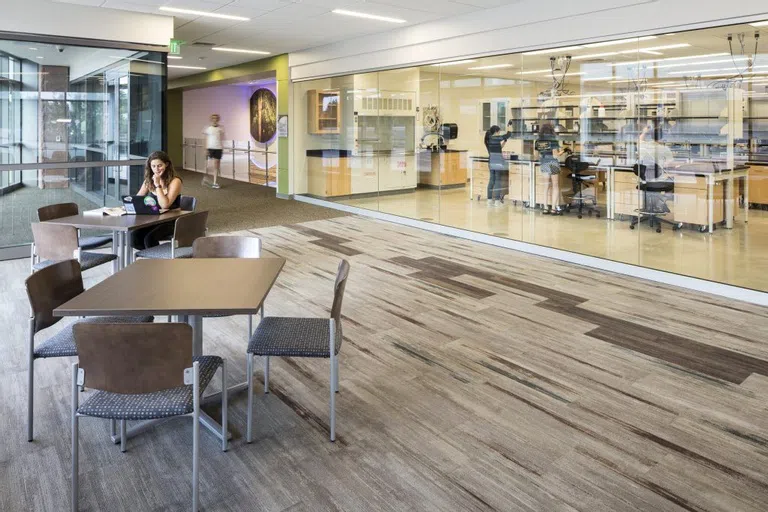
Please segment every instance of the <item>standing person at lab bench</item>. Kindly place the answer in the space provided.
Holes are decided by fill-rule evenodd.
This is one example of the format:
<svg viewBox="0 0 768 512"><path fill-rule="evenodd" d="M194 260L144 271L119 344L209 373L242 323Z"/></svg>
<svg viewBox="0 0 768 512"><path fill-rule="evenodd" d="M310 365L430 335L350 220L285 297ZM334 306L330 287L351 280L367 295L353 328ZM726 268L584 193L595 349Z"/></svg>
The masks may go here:
<svg viewBox="0 0 768 512"><path fill-rule="evenodd" d="M562 215L562 211L560 205L560 186L559 182L560 166L559 157L562 152L552 124L547 123L540 126L540 135L535 144L535 148L539 156L540 171L544 177L547 186L544 201L544 214L549 214Z"/></svg>
<svg viewBox="0 0 768 512"><path fill-rule="evenodd" d="M489 154L489 178L487 192L487 200L488 206L501 206L504 194L503 185L503 173L509 170L507 161L503 158L502 147L511 135L511 121L507 128L507 132L501 136L501 128L495 124L486 132L484 142Z"/></svg>

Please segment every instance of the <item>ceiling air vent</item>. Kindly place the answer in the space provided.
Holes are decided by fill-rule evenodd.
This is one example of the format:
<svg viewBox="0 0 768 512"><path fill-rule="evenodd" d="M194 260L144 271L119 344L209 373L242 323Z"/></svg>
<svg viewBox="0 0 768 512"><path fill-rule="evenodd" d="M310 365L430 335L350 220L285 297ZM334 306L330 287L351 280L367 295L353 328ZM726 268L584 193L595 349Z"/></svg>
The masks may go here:
<svg viewBox="0 0 768 512"><path fill-rule="evenodd" d="M215 45L214 43L202 42L196 42L191 45L191 46L200 47L214 47Z"/></svg>

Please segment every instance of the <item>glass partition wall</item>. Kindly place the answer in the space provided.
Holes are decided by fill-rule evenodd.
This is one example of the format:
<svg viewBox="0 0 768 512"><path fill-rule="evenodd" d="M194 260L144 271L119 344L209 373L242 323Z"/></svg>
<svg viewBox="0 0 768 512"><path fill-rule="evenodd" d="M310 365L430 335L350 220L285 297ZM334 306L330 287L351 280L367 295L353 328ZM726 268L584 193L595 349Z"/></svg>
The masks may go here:
<svg viewBox="0 0 768 512"><path fill-rule="evenodd" d="M137 191L143 179L143 163L149 153L164 148L164 129L165 55L159 52L53 44L38 42L0 40L0 259L17 252L3 249L31 242L30 223L37 220L37 208L48 204L76 202L82 210L119 202L122 195Z"/></svg>
<svg viewBox="0 0 768 512"><path fill-rule="evenodd" d="M508 55L450 61L432 65L294 83L294 192L345 204L641 266L768 292L768 66L768 51L752 25L719 28L601 42Z"/></svg>

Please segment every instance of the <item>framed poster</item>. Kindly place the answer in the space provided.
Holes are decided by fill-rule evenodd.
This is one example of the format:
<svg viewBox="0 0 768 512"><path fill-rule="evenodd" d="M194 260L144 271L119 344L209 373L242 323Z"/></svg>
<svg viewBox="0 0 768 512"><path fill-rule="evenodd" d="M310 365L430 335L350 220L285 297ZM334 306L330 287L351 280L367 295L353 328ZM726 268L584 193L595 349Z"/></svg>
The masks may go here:
<svg viewBox="0 0 768 512"><path fill-rule="evenodd" d="M288 137L288 115L278 115L277 129L278 137Z"/></svg>

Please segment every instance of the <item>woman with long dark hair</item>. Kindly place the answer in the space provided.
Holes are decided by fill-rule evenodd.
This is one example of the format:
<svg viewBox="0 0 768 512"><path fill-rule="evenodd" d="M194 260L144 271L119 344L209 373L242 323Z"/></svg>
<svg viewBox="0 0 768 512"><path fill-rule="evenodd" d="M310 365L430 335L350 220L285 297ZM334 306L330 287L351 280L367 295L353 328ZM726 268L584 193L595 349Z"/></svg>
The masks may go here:
<svg viewBox="0 0 768 512"><path fill-rule="evenodd" d="M509 171L508 164L503 157L502 150L503 145L511 135L508 126L508 131L504 135L500 135L501 129L498 125L492 125L485 135L484 142L489 154L489 178L487 190L487 201L489 206L501 206L501 201L504 195L503 186L503 173Z"/></svg>
<svg viewBox="0 0 768 512"><path fill-rule="evenodd" d="M167 154L161 151L155 151L146 159L144 174L144 181L137 195L142 196L148 196L154 198L161 209L170 209L179 208L182 185L182 180L176 173L173 165ZM159 245L160 241L169 239L173 235L174 221L169 222L158 225L136 230L131 233L133 248L140 250L145 249Z"/></svg>
<svg viewBox="0 0 768 512"><path fill-rule="evenodd" d="M539 155L540 172L544 175L547 186L544 201L544 214L548 214L553 213L557 215L561 215L562 211L560 207L560 186L559 182L560 166L559 157L561 153L559 143L556 138L554 127L549 122L540 126L539 137L535 143L535 148Z"/></svg>

